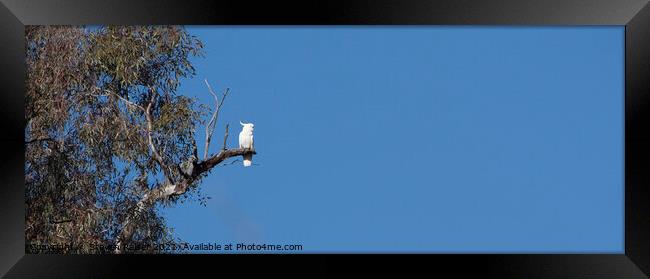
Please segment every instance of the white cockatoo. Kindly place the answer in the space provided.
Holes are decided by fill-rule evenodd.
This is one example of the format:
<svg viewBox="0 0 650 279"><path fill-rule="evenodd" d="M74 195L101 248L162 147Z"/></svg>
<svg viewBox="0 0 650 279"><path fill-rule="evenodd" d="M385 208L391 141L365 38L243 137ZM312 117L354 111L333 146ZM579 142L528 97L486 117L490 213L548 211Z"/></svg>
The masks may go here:
<svg viewBox="0 0 650 279"><path fill-rule="evenodd" d="M242 123L240 120L240 124L242 125L242 130L239 135L239 149L254 149L253 137L254 123ZM243 156L243 166L247 167L252 165L252 155L250 153Z"/></svg>

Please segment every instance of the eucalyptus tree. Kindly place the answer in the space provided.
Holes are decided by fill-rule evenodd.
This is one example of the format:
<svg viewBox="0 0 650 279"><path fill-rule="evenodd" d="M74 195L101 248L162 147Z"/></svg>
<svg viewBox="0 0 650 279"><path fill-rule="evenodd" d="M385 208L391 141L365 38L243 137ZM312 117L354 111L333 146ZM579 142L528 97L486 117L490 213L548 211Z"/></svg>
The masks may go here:
<svg viewBox="0 0 650 279"><path fill-rule="evenodd" d="M143 248L142 252L155 252L158 245L174 241L164 219L157 211L157 205L173 206L188 198L203 200L198 184L215 166L232 157L254 154L255 150L227 149L227 131L222 148L214 155L208 152L219 111L229 91L218 96L205 81L216 102L211 110L177 91L181 80L196 75L190 58L202 55L202 42L178 26L111 26L92 29L68 26L28 26L26 30L27 77L25 103L25 164L26 236L27 252L41 252L44 245L61 247L63 253L123 253L127 244ZM199 158L195 132L203 124L206 132L203 156Z"/></svg>

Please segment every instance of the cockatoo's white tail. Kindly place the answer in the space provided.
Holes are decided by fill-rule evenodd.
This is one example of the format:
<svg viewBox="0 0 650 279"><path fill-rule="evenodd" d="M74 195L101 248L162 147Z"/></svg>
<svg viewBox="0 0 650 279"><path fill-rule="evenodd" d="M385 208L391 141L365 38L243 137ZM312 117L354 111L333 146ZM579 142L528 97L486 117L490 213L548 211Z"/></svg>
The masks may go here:
<svg viewBox="0 0 650 279"><path fill-rule="evenodd" d="M244 157L243 161L243 165L246 167L251 166L252 164L252 154L247 154L242 157Z"/></svg>

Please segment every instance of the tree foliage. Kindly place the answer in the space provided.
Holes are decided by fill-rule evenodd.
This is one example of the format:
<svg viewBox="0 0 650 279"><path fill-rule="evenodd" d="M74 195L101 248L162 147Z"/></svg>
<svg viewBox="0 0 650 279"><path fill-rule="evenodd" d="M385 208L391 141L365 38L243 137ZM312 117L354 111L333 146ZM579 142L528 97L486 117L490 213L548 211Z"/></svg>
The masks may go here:
<svg viewBox="0 0 650 279"><path fill-rule="evenodd" d="M206 112L195 101L177 92L180 80L196 74L189 58L202 55L202 42L177 26L112 26L91 30L83 27L55 26L30 26L26 28L27 79L26 84L25 171L26 227L27 253L39 252L33 244L68 245L82 250L65 250L61 252L97 253L114 251L94 249L124 243L149 247L172 241L170 230L156 210L156 204L173 205L193 191L209 170L225 159L252 151L225 150L203 161L198 161L194 132ZM188 172L183 169L189 166L195 169Z"/></svg>

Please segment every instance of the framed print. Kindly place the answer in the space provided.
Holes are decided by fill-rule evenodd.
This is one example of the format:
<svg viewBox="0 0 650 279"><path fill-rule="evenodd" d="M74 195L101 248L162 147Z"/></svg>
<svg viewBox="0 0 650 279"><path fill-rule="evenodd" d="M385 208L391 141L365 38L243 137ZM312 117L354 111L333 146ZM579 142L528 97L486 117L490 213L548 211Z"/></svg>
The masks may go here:
<svg viewBox="0 0 650 279"><path fill-rule="evenodd" d="M204 272L220 275L229 271L241 272L325 274L340 266L367 271L412 271L501 278L646 278L650 274L649 143L648 106L650 102L650 8L647 1L346 1L322 3L246 3L231 1L3 1L0 6L2 102L2 239L0 272L9 278L74 277L120 277L142 272L150 276Z"/></svg>

